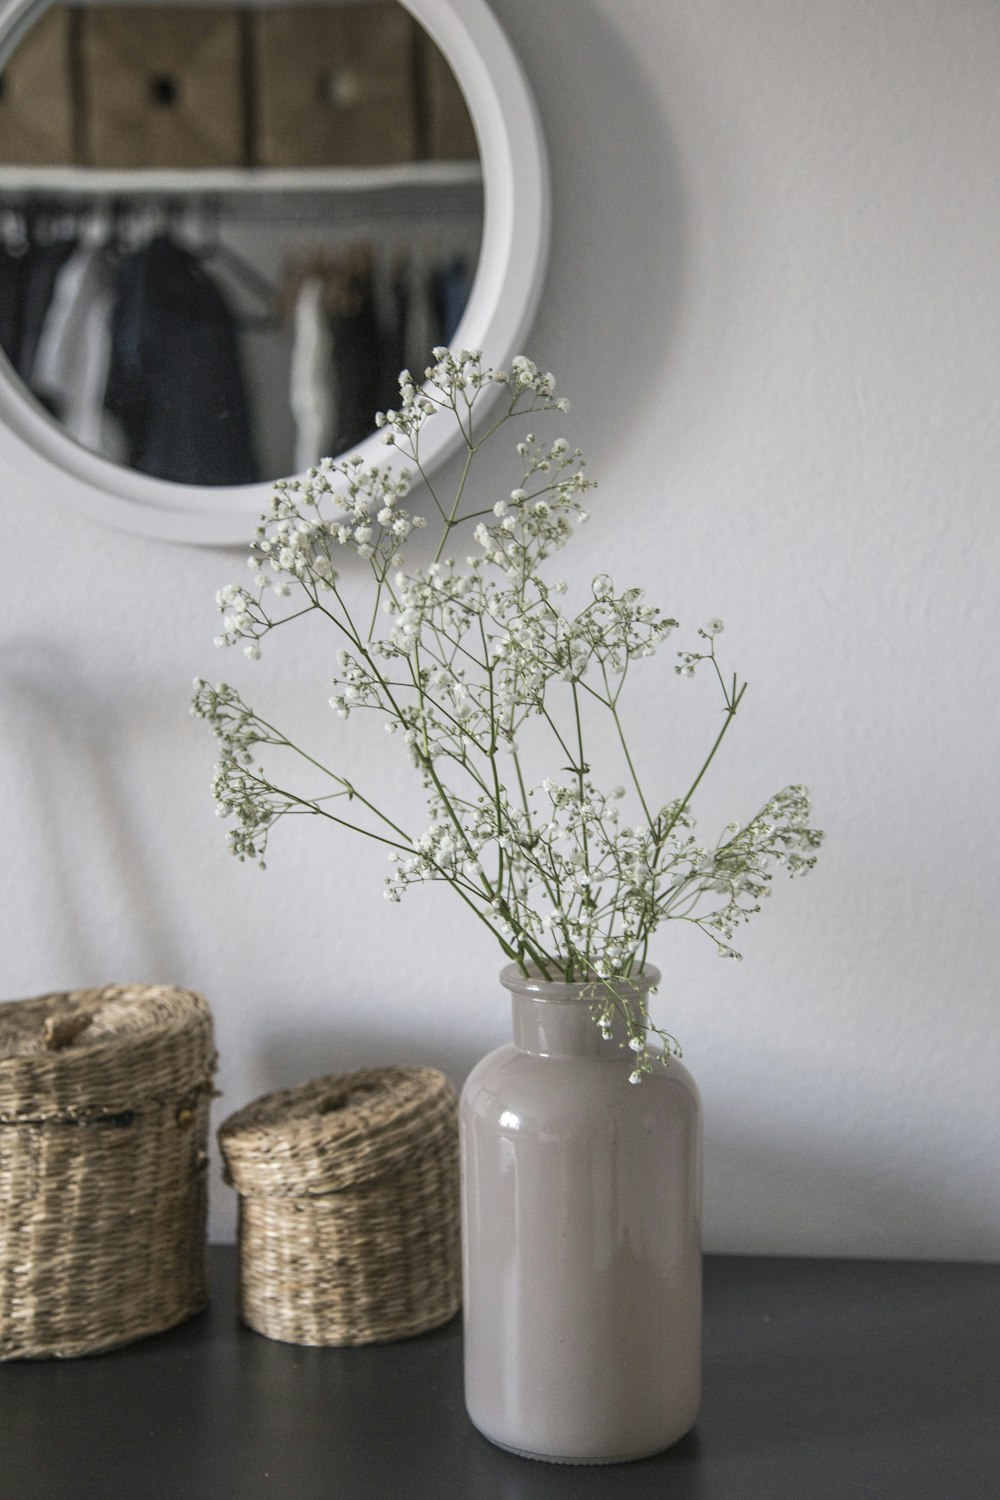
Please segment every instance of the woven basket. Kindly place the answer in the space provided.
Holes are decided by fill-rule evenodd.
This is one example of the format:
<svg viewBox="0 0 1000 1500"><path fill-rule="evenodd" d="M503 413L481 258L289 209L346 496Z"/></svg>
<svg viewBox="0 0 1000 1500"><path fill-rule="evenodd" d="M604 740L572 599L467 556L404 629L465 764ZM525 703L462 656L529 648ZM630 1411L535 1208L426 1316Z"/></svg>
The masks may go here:
<svg viewBox="0 0 1000 1500"><path fill-rule="evenodd" d="M208 1115L215 1058L210 1011L200 995L173 987L129 985L83 990L0 1004L0 1359L88 1354L118 1346L167 1328L200 1310L207 1302L204 1260Z"/></svg>
<svg viewBox="0 0 1000 1500"><path fill-rule="evenodd" d="M324 1078L259 1099L227 1120L218 1132L230 1182L240 1194L240 1315L258 1333L286 1342L314 1345L357 1345L402 1339L447 1322L459 1308L461 1292L457 1109L456 1094L444 1075L431 1068L389 1067Z"/></svg>

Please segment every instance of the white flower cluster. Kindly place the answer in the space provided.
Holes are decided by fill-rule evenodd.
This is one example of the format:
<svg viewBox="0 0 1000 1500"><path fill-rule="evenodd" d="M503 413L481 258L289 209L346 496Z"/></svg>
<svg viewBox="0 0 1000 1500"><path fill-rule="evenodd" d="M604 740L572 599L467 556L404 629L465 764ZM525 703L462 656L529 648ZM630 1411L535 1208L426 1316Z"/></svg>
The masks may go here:
<svg viewBox="0 0 1000 1500"><path fill-rule="evenodd" d="M224 621L216 646L227 646L246 639L245 653L253 660L260 656L260 639L283 619L268 612L267 594L287 599L297 584L319 608L322 595L337 590L339 551L347 547L370 564L378 582L383 581L387 572L403 563L401 549L413 531L426 525L425 519L406 510L398 503L409 491L412 475L406 467L394 472L377 466L367 466L356 456L337 463L327 459L301 477L282 480L275 485L270 512L259 525L247 566L253 571L254 592L245 586L229 584L218 592L216 599Z"/></svg>
<svg viewBox="0 0 1000 1500"><path fill-rule="evenodd" d="M483 552L481 564L494 566L515 578L528 576L541 561L566 544L573 532L572 522L582 523L588 519L577 498L594 485L584 474L585 463L579 449L571 449L565 439L558 438L548 446L539 442L531 432L516 447L523 466L520 485L493 503L491 522L480 522L473 533Z"/></svg>
<svg viewBox="0 0 1000 1500"><path fill-rule="evenodd" d="M426 421L440 411L451 410L464 431L471 434L472 407L478 395L492 385L504 386L522 411L555 409L563 413L569 410L569 400L554 397L555 379L551 373L542 374L530 359L519 355L513 359L510 373L483 366L480 350L436 348L432 351L434 363L425 369L423 385L418 385L407 369L399 377L400 407L375 414L375 426L383 431L383 442L389 446L404 446L416 455L419 445L419 434Z"/></svg>
<svg viewBox="0 0 1000 1500"><path fill-rule="evenodd" d="M299 581L328 590L338 577L333 565L334 549L351 547L361 559L385 566L399 566L402 546L413 530L426 524L423 518L409 514L398 502L410 491L411 471L405 468L395 472L378 466L367 466L356 456L337 464L327 460L301 478L281 481L275 487L271 515L258 530L256 548L274 572L289 574Z"/></svg>
<svg viewBox="0 0 1000 1500"><path fill-rule="evenodd" d="M226 755L240 765L249 765L252 761L252 751L266 736L252 710L244 704L238 692L226 684L212 685L202 678L195 678L194 683L194 694L190 711L208 724L216 738L224 744Z"/></svg>
<svg viewBox="0 0 1000 1500"><path fill-rule="evenodd" d="M424 423L444 412L458 423L468 461L450 507L429 487L441 524L435 560L420 567L407 566L404 547L424 521L403 508L412 470L330 460L278 486L249 558L254 588L230 584L216 598L223 617L220 645L242 641L253 658L268 631L314 610L339 636L329 702L343 720L360 710L378 713L419 774L429 819L423 832L410 835L367 797L256 715L234 689L197 680L193 711L208 723L221 746L214 784L217 813L231 822L230 845L237 857L261 860L276 820L293 813L319 816L383 842L394 865L384 888L390 902L425 881L445 881L492 931L506 956L545 976L594 982L594 1020L610 1036L615 1009L624 1017L634 1083L662 1056L679 1052L674 1037L652 1025L643 1006L622 999L622 984L642 966L655 929L670 919L694 924L731 958L734 931L762 906L775 867L796 875L813 867L819 843L804 787L785 787L745 824L731 823L714 847L697 841L689 802L741 701L744 688L722 676L715 650L724 622L713 618L698 633L702 646L680 653L676 670L686 676L708 662L722 689L726 719L688 793L659 806L643 794L619 714L619 698L631 665L651 657L677 625L636 588L618 589L606 573L594 578L586 604L574 612L562 607L567 584L547 577L546 565L586 517L580 498L591 486L582 455L561 436L545 442L526 430L516 442L520 478L505 494L473 494L467 477L481 444L510 421L566 412L552 377L521 355L507 372L490 370L476 351L437 349L422 385L403 372L399 407L376 417L387 441L421 473L420 436ZM602 790L591 773L584 746L595 717L611 721L623 755L622 784ZM269 756L295 754L328 779L326 795L311 798L284 789L255 761L263 746ZM373 574L374 598L362 621L353 618L337 572L359 561ZM553 759L528 772L547 736ZM347 798L351 816L332 811L333 798ZM270 601L296 596L284 611Z"/></svg>
<svg viewBox="0 0 1000 1500"><path fill-rule="evenodd" d="M703 661L715 661L715 638L724 630L724 621L714 617L705 627L699 629L697 633L699 637L708 643L708 649L704 651L678 651L678 663L675 667L675 673L684 676L693 676L698 664Z"/></svg>
<svg viewBox="0 0 1000 1500"><path fill-rule="evenodd" d="M197 677L191 712L207 722L220 745L220 758L214 769L212 788L217 817L234 820L227 834L230 851L242 861L248 857L263 866L268 834L275 821L293 808L292 802L267 786L253 770L253 750L273 738L234 689L224 684L214 686Z"/></svg>
<svg viewBox="0 0 1000 1500"><path fill-rule="evenodd" d="M760 909L760 902L770 894L771 866L785 869L790 876L802 875L814 867L823 836L809 825L811 810L807 790L802 784L793 784L774 795L746 826L729 825L730 837L712 851L704 876L707 888L727 896L727 902L705 919L705 926L729 940L737 927ZM726 944L719 944L725 956L739 959L740 955Z"/></svg>

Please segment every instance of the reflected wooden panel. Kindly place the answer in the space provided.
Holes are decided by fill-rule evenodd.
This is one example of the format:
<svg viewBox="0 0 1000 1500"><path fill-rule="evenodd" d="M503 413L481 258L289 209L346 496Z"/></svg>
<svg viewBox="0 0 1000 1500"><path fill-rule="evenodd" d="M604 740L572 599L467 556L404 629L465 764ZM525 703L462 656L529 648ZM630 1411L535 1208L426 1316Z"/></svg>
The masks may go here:
<svg viewBox="0 0 1000 1500"><path fill-rule="evenodd" d="M71 70L71 14L68 8L58 7L42 15L15 52L0 76L0 163L44 164L65 163L74 160L74 99Z"/></svg>
<svg viewBox="0 0 1000 1500"><path fill-rule="evenodd" d="M264 9L253 13L254 65L256 72L256 158L260 165L282 167L305 165L366 166L413 160L418 154L417 134L416 22L396 4L299 6Z"/></svg>
<svg viewBox="0 0 1000 1500"><path fill-rule="evenodd" d="M80 160L88 166L133 168L237 166L247 165L241 16L237 9L162 5L131 7L101 5L80 9L79 49L73 58L78 81Z"/></svg>

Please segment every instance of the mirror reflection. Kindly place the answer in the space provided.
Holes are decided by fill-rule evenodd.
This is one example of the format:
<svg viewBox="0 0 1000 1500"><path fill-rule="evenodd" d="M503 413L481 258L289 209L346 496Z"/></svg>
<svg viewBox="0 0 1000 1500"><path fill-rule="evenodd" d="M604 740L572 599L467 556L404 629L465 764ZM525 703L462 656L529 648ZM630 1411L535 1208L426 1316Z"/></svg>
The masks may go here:
<svg viewBox="0 0 1000 1500"><path fill-rule="evenodd" d="M196 485L236 485L278 477L352 448L368 435L375 410L393 404L400 368L422 371L434 345L451 341L472 287L482 228L483 189L474 131L460 90L446 62L407 10L394 3L149 6L131 3L51 7L26 34L0 74L0 345L21 386L76 441L113 461L161 479Z"/></svg>

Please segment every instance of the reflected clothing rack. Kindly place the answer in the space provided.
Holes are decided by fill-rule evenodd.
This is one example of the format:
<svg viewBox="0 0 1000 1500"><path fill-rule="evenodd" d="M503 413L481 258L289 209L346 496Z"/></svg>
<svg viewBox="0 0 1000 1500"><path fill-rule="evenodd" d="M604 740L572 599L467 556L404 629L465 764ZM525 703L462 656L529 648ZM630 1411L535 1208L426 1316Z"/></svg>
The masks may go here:
<svg viewBox="0 0 1000 1500"><path fill-rule="evenodd" d="M159 444L169 461L155 465L130 443L128 465L181 483L242 483L279 476L357 445L371 430L374 411L395 404L397 375L403 366L421 370L435 344L449 342L468 300L482 232L483 186L463 165L454 182L436 183L430 196L418 182L372 182L333 193L312 182L221 182L182 194L171 173L122 191L122 174L78 174L88 180L37 183L33 189L0 183L0 342L23 380L31 389L30 333L7 327L16 261L31 249L35 279L43 262L64 259L80 243L102 244L124 265L156 241L167 242L199 263L192 275L209 278L237 337L237 375L215 382L246 398L223 402L231 424L225 435L241 428L241 407L251 414L242 461L213 462L211 442L204 437L188 445L202 454L191 461L179 440ZM357 307L328 309L329 363L326 371L307 318L296 317L296 289L302 287L301 267L320 251L334 259L362 248L369 252L369 268L358 280ZM191 330L191 378L197 390L206 362L194 356L199 334ZM121 441L83 442L122 462ZM35 386L35 395L66 425L57 401ZM167 384L160 389L160 411L180 407ZM302 391L302 370L329 388ZM183 421L198 422L200 409L195 402ZM183 360L174 361L174 379L183 380ZM300 343L304 327L313 346L304 353Z"/></svg>

